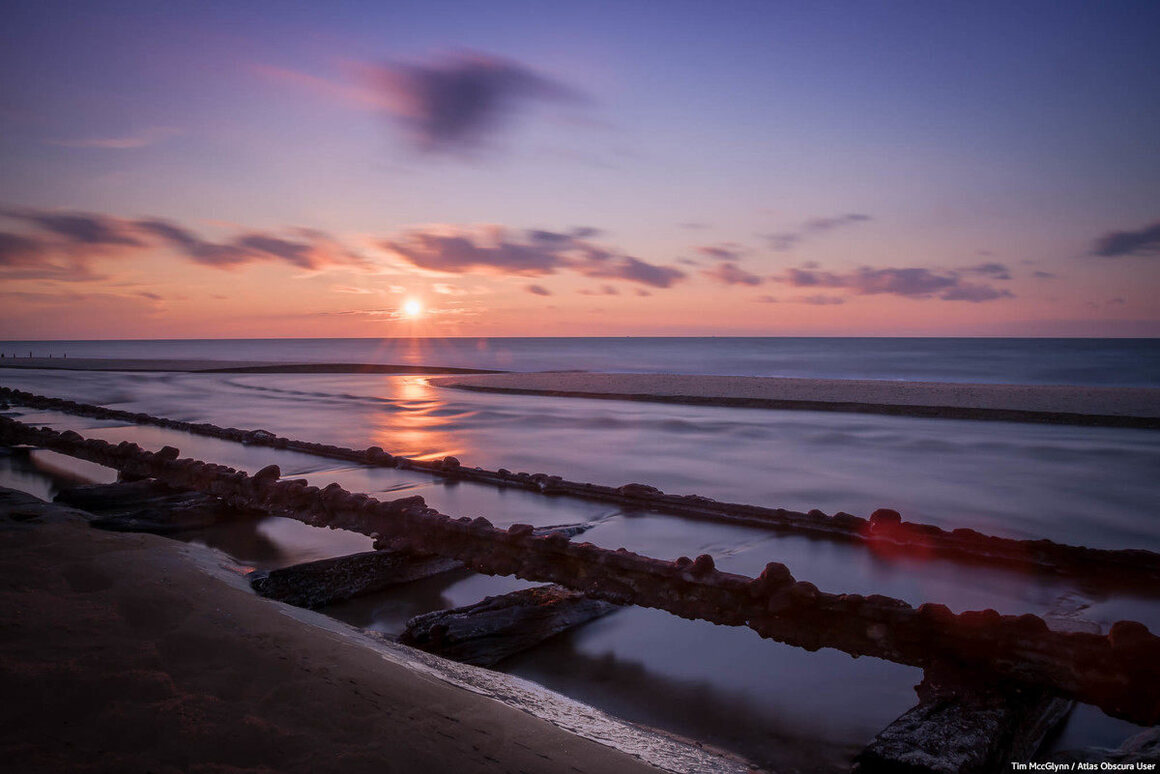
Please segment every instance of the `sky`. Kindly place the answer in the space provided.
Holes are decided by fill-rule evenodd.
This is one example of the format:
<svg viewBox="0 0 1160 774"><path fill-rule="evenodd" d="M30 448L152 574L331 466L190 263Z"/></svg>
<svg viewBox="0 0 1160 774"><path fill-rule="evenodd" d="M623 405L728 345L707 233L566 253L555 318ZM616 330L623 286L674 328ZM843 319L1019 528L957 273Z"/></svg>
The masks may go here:
<svg viewBox="0 0 1160 774"><path fill-rule="evenodd" d="M171 2L7 1L0 26L0 339L41 339L392 336L777 335L862 336L1160 336L1160 2L597 2Z"/></svg>

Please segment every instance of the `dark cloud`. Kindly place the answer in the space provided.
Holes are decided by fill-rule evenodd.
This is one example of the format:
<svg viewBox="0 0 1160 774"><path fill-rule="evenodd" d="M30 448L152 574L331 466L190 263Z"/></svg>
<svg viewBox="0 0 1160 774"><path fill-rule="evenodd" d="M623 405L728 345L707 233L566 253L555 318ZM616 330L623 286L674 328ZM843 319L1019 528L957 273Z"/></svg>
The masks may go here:
<svg viewBox="0 0 1160 774"><path fill-rule="evenodd" d="M632 257L625 256L608 263L594 263L576 266L582 273L591 277L619 279L659 288L667 288L685 277L684 273L672 267L654 265Z"/></svg>
<svg viewBox="0 0 1160 774"><path fill-rule="evenodd" d="M253 255L245 249L235 245L214 243L202 239L186 229L168 222L154 219L138 221L136 224L139 229L160 238L165 242L196 262L220 268L228 268L247 263L253 259Z"/></svg>
<svg viewBox="0 0 1160 774"><path fill-rule="evenodd" d="M1004 298L1013 297L1012 293L1004 289L997 289L991 286L961 282L955 286L945 291L939 296L942 300L953 301L984 302Z"/></svg>
<svg viewBox="0 0 1160 774"><path fill-rule="evenodd" d="M318 267L314 244L304 242L296 242L264 234L250 233L238 237L235 242L237 246L260 255L266 255L306 269L314 269Z"/></svg>
<svg viewBox="0 0 1160 774"><path fill-rule="evenodd" d="M955 272L937 274L925 268L882 268L862 267L854 271L841 274L816 270L790 269L776 280L797 287L838 288L848 289L860 295L888 294L919 299L936 297L943 300L979 302L1014 296L1010 291L996 289L988 285L982 285L966 282Z"/></svg>
<svg viewBox="0 0 1160 774"><path fill-rule="evenodd" d="M586 99L576 90L514 61L481 54L468 54L425 65L394 65L381 68L378 78L394 117L402 123L421 150L439 152L469 150L479 146L483 140L500 128L529 103L549 101L578 103Z"/></svg>
<svg viewBox="0 0 1160 774"><path fill-rule="evenodd" d="M1135 231L1126 231L1110 232L1097 239L1092 250L1092 255L1104 257L1115 257L1139 255L1148 255L1160 253L1160 220Z"/></svg>
<svg viewBox="0 0 1160 774"><path fill-rule="evenodd" d="M94 247L140 247L144 244L134 235L129 224L117 219L106 216L86 213L61 213L24 210L6 212L8 216L29 222L71 245Z"/></svg>
<svg viewBox="0 0 1160 774"><path fill-rule="evenodd" d="M720 283L728 285L740 284L754 286L762 283L762 278L742 269L732 262L723 262L711 269L703 270L701 274Z"/></svg>
<svg viewBox="0 0 1160 774"><path fill-rule="evenodd" d="M986 262L974 266L962 268L963 272L987 276L996 280L1011 280L1010 270L1003 264L995 262Z"/></svg>
<svg viewBox="0 0 1160 774"><path fill-rule="evenodd" d="M0 266L8 267L13 266L25 266L34 264L42 258L44 251L44 246L41 242L23 235L7 232L0 232Z"/></svg>
<svg viewBox="0 0 1160 774"><path fill-rule="evenodd" d="M1053 273L1039 270L1032 272L1032 277L1039 279L1054 279L1058 276Z"/></svg>
<svg viewBox="0 0 1160 774"><path fill-rule="evenodd" d="M303 228L289 229L293 237L263 232L248 232L221 243L203 239L185 226L158 218L149 218L132 221L94 213L63 213L27 209L5 211L0 214L31 225L33 233L0 232L0 266L6 279L38 278L77 281L103 279L91 267L93 261L104 258L125 258L148 249L169 248L194 261L205 265L227 269L258 261L282 262L304 269L317 270L337 265L367 266L365 259L345 250L322 232Z"/></svg>
<svg viewBox="0 0 1160 774"><path fill-rule="evenodd" d="M572 236L568 234L543 230L529 230L526 232L530 241L548 244L558 244L567 243L572 240Z"/></svg>
<svg viewBox="0 0 1160 774"><path fill-rule="evenodd" d="M741 255L741 251L736 248L736 246L731 244L727 245L723 245L701 246L695 249L700 253L708 257L724 261L736 261Z"/></svg>
<svg viewBox="0 0 1160 774"><path fill-rule="evenodd" d="M76 252L75 248L64 248L45 238L9 232L0 232L0 278L8 280L51 280L71 282L91 281L104 278L90 266L90 257Z"/></svg>
<svg viewBox="0 0 1160 774"><path fill-rule="evenodd" d="M786 251L792 249L805 239L812 236L819 235L843 227L868 221L872 219L869 215L853 213L827 218L816 218L806 222L802 226L795 230L770 234L766 238L771 248L778 251Z"/></svg>
<svg viewBox="0 0 1160 774"><path fill-rule="evenodd" d="M665 289L685 277L684 273L674 268L655 265L630 256L617 254L576 235L591 232L585 229L568 233L537 230L524 233L523 241L516 233L495 226L483 233L454 232L447 229L411 231L399 238L380 242L381 246L414 266L429 270L450 273L466 273L477 272L535 277L563 271L571 271L593 278L623 280Z"/></svg>
<svg viewBox="0 0 1160 774"><path fill-rule="evenodd" d="M571 240L544 243L541 239L529 245L503 240L491 245L477 245L470 236L446 235L419 231L410 233L401 241L386 241L381 245L419 268L451 273L464 273L478 271L533 276L552 274L567 263L560 251L570 247Z"/></svg>
<svg viewBox="0 0 1160 774"><path fill-rule="evenodd" d="M526 286L525 290L531 294L543 296L548 296L552 295L551 291L538 284L533 284Z"/></svg>
<svg viewBox="0 0 1160 774"><path fill-rule="evenodd" d="M134 226L141 231L158 238L165 244L176 249L185 256L201 264L226 269L258 261L279 261L308 270L318 270L332 265L358 263L360 259L331 245L329 236L322 232L308 229L296 229L302 237L300 241L260 232L249 232L238 236L228 242L218 243L203 239L184 227L159 219L135 221Z"/></svg>

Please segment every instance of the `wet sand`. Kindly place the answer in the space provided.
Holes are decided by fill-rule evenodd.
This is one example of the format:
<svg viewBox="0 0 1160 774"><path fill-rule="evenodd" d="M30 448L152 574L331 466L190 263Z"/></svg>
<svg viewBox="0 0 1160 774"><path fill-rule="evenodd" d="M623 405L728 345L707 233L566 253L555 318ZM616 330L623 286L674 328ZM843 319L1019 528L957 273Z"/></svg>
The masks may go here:
<svg viewBox="0 0 1160 774"><path fill-rule="evenodd" d="M951 383L656 374L551 372L547 373L516 373L447 377L432 381L439 386L488 392L602 399L635 400L686 404L792 410L839 411L933 417L1160 428L1160 389L1038 385L974 384Z"/></svg>
<svg viewBox="0 0 1160 774"><path fill-rule="evenodd" d="M6 699L0 705L0 752L7 768L23 771L314 771L373 772L657 772L636 758L571 733L541 718L557 713L560 725L593 723L595 735L624 740L629 749L650 759L685 760L673 770L745 771L741 764L629 727L568 700L509 677L446 662L373 637L323 616L254 597L237 571L223 568L228 559L212 550L149 535L108 533L90 528L81 513L0 488L0 679ZM525 712L491 697L520 696L533 707Z"/></svg>

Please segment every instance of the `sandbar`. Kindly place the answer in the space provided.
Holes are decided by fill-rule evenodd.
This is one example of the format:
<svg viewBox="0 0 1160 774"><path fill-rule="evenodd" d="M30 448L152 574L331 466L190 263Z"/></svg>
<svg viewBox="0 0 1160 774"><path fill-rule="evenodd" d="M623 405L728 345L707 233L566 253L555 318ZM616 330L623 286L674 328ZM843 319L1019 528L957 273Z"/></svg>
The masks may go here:
<svg viewBox="0 0 1160 774"><path fill-rule="evenodd" d="M540 372L445 377L431 380L438 386L486 392L789 410L838 411L928 417L1160 428L1160 389L1152 388L954 383L630 373Z"/></svg>
<svg viewBox="0 0 1160 774"><path fill-rule="evenodd" d="M0 359L0 368L48 370L144 372L231 373L339 374L350 373L405 374L481 374L500 373L496 370L403 364L296 362L245 361L230 361L207 359L140 359L118 358L70 358L20 357Z"/></svg>

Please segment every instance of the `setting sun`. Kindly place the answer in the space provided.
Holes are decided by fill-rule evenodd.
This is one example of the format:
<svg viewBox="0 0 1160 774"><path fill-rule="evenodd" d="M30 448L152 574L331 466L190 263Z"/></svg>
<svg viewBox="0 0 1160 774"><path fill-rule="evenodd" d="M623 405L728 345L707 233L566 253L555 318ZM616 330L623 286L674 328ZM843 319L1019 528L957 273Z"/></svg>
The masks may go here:
<svg viewBox="0 0 1160 774"><path fill-rule="evenodd" d="M412 298L405 301L402 307L402 312L405 317L413 319L421 316L423 309L422 303L417 299Z"/></svg>

